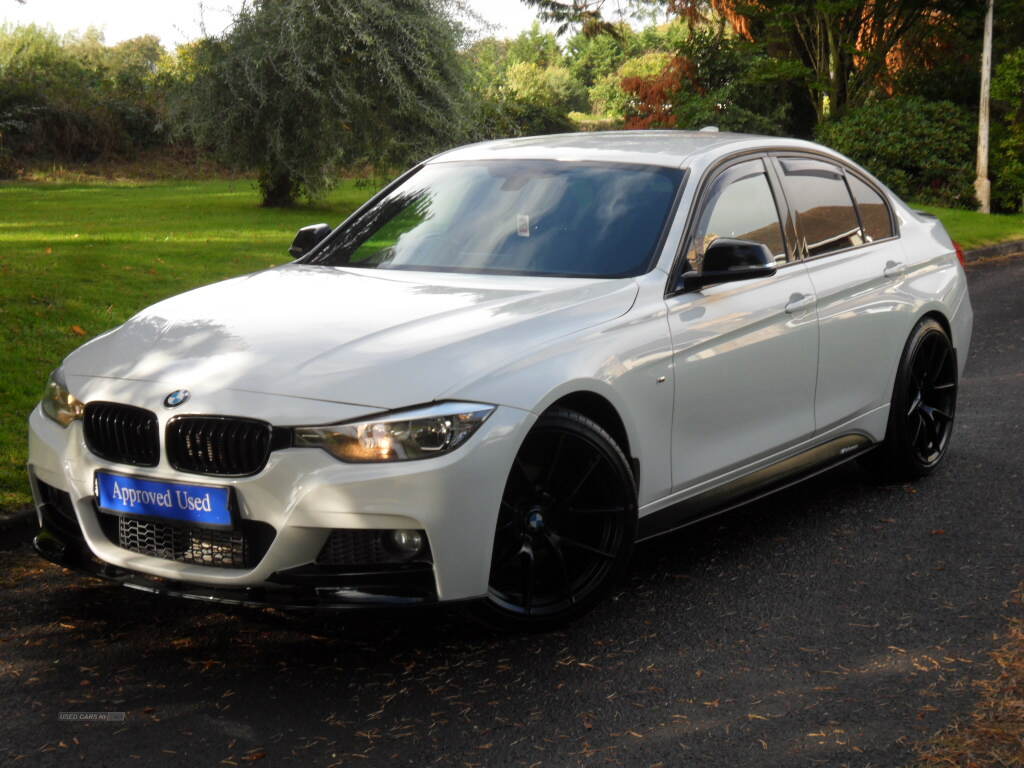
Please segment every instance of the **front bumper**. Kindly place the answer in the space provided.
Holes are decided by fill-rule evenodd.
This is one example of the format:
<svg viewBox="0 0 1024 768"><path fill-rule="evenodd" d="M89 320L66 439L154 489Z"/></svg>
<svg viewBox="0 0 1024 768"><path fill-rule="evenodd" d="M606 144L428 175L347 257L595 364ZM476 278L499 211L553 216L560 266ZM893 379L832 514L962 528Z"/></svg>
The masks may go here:
<svg viewBox="0 0 1024 768"><path fill-rule="evenodd" d="M35 545L40 554L58 564L145 591L233 604L307 607L417 604L471 599L486 595L495 524L506 477L520 443L535 418L529 412L500 406L468 443L449 455L419 461L390 464L344 464L315 448L290 448L274 452L263 471L250 477L216 477L182 473L172 468L162 455L159 466L141 471L101 460L86 449L80 421L65 429L46 418L37 407L29 418L29 462L41 529ZM202 482L233 487L241 524L260 523L273 528L273 539L257 562L245 567L214 567L147 555L117 546L95 505L93 481L96 470L149 476L172 482ZM433 564L336 572L314 564L331 531L414 529L425 531ZM67 495L67 515L55 522L38 490L41 483ZM161 412L147 401L133 403Z"/></svg>
<svg viewBox="0 0 1024 768"><path fill-rule="evenodd" d="M58 565L133 589L159 595L246 607L273 607L288 610L348 609L374 607L404 607L426 605L438 602L432 568L425 566L410 567L400 570L336 574L299 569L274 575L273 582L258 586L221 587L165 579L118 567L100 560L80 541L66 540L49 528L43 527L33 540L33 546L42 557Z"/></svg>

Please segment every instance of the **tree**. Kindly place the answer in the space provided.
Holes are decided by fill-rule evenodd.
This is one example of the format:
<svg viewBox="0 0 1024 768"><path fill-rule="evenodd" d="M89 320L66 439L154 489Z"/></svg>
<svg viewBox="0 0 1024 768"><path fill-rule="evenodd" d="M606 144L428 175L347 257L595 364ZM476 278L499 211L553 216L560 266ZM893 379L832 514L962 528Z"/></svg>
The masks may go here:
<svg viewBox="0 0 1024 768"><path fill-rule="evenodd" d="M767 134L786 133L790 102L786 92L787 82L794 74L793 66L768 56L760 45L704 27L695 29L684 39L676 39L672 48L674 55L661 70L653 75L625 77L620 85L630 96L626 128L676 127L693 129L714 124L723 130Z"/></svg>
<svg viewBox="0 0 1024 768"><path fill-rule="evenodd" d="M257 169L264 206L290 205L298 195L317 196L330 187L341 167L362 161L384 166L397 165L459 142L467 132L462 99L464 73L457 53L463 30L454 19L455 0L257 0L243 6L230 30L221 37L205 39L191 51L194 74L179 92L179 106L198 145L212 149L220 160L236 167Z"/></svg>
<svg viewBox="0 0 1024 768"><path fill-rule="evenodd" d="M526 62L543 67L556 66L562 63L562 53L556 38L553 34L542 32L538 21L534 21L530 29L522 32L508 44L508 58L514 62Z"/></svg>
<svg viewBox="0 0 1024 768"><path fill-rule="evenodd" d="M848 107L864 103L897 59L913 59L915 43L928 43L926 35L916 34L932 26L940 27L965 14L977 13L976 3L969 0L626 0L625 5L636 13L655 4L695 24L717 16L728 21L740 36L767 44L772 55L788 55L807 67L805 82L819 121L827 116L840 116ZM540 19L558 22L564 26L579 25L586 32L612 31L613 27L602 15L608 0L522 0L537 9Z"/></svg>

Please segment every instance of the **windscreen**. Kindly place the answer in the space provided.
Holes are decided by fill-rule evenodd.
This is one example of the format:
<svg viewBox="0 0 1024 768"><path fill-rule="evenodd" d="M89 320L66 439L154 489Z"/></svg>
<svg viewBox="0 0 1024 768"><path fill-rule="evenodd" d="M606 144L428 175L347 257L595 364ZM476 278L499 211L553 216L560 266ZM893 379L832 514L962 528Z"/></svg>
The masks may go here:
<svg viewBox="0 0 1024 768"><path fill-rule="evenodd" d="M500 161L439 163L425 166L334 233L328 241L303 261L307 263L364 268L565 276L618 277L647 272L684 174L678 169L608 163L504 160Z"/></svg>

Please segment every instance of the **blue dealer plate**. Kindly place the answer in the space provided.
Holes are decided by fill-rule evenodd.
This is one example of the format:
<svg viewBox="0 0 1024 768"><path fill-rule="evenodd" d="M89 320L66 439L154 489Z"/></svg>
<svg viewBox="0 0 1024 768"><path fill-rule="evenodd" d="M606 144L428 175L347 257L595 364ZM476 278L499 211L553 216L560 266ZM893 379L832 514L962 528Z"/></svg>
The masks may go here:
<svg viewBox="0 0 1024 768"><path fill-rule="evenodd" d="M202 525L228 527L232 525L229 488L166 482L151 479L96 472L96 488L99 508L116 513L154 517Z"/></svg>

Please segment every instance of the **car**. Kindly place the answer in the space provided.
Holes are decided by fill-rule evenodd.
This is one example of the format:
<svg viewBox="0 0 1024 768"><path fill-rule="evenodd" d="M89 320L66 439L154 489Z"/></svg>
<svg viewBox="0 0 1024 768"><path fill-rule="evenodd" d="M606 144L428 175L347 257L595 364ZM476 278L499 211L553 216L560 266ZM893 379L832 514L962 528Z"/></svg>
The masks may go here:
<svg viewBox="0 0 1024 768"><path fill-rule="evenodd" d="M244 605L337 609L460 603L489 624L514 631L551 628L592 608L626 572L635 544L711 517L852 459L885 477L916 478L935 470L948 452L973 319L960 252L936 218L913 210L862 167L828 148L806 141L703 130L595 132L484 142L443 152L401 175L335 228L322 224L300 229L291 250L294 262L194 290L157 303L71 353L53 374L29 421L29 473L40 525L34 547L51 561L144 591Z"/></svg>

